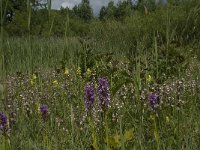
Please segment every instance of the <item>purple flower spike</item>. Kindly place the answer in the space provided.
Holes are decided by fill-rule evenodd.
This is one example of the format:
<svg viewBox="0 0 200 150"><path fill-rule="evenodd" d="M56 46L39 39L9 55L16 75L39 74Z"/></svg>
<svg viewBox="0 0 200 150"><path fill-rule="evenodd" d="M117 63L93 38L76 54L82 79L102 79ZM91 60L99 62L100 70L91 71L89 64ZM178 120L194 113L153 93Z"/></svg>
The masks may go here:
<svg viewBox="0 0 200 150"><path fill-rule="evenodd" d="M7 119L6 115L2 112L0 112L0 131L2 131L6 129L7 125Z"/></svg>
<svg viewBox="0 0 200 150"><path fill-rule="evenodd" d="M40 112L42 113L42 117L45 122L46 120L48 115L49 109L48 111L48 106L44 104L43 103L40 107Z"/></svg>
<svg viewBox="0 0 200 150"><path fill-rule="evenodd" d="M109 84L108 80L104 77L102 78L100 78L99 81L98 93L99 97L100 105L103 110L104 110L109 107L110 99Z"/></svg>
<svg viewBox="0 0 200 150"><path fill-rule="evenodd" d="M153 93L151 93L148 98L150 106L154 109L158 106L159 102L159 100L158 95L157 95Z"/></svg>
<svg viewBox="0 0 200 150"><path fill-rule="evenodd" d="M40 106L40 112L44 115L46 115L48 112L48 106L43 104Z"/></svg>
<svg viewBox="0 0 200 150"><path fill-rule="evenodd" d="M91 82L90 84L86 85L84 89L84 101L85 99L86 108L89 109L91 108L93 103L94 103L95 97L95 93L94 86Z"/></svg>

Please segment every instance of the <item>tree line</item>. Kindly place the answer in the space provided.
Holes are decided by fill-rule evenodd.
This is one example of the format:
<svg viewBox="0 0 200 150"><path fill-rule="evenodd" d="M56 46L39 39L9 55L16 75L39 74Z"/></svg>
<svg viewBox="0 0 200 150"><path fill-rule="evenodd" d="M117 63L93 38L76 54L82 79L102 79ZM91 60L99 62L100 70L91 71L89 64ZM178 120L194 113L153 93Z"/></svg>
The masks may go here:
<svg viewBox="0 0 200 150"><path fill-rule="evenodd" d="M2 0L1 3L1 25L3 28L4 34L8 36L20 36L29 34L32 35L40 35L47 36L51 35L58 36L70 35L73 36L77 35L81 36L87 34L88 30L88 26L95 21L101 21L103 22L113 20L119 21L123 21L127 17L131 16L134 12L139 11L144 11L148 9L148 11L152 11L156 8L154 0L138 0L137 4L133 4L132 0L119 1L115 6L114 1L110 1L107 6L102 6L98 16L94 16L92 8L89 0L82 0L81 4L75 5L72 9L60 7L60 10L51 10L51 0L43 1L45 0Z"/></svg>

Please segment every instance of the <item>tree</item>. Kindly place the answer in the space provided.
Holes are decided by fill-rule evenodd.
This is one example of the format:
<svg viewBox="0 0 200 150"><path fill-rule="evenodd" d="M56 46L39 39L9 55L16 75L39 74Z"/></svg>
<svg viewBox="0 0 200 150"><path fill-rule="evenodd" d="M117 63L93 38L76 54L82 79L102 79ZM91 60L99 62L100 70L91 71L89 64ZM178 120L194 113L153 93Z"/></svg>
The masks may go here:
<svg viewBox="0 0 200 150"><path fill-rule="evenodd" d="M30 0L28 4L27 1L28 0L4 0L2 5L3 7L1 8L3 13L3 18L0 19L3 19L3 25L8 34L21 35L27 33L31 27L31 24L28 22L34 22L34 26L36 22L37 24L38 22L38 18L39 18L37 14L40 9L45 7L47 3L43 0Z"/></svg>
<svg viewBox="0 0 200 150"><path fill-rule="evenodd" d="M159 1L158 2L163 0L140 0L137 5L138 5L138 9L142 11L149 10L147 11L152 11L156 9L156 4L157 2L155 1Z"/></svg>
<svg viewBox="0 0 200 150"><path fill-rule="evenodd" d="M82 0L82 1L79 5L74 7L73 9L76 15L76 16L80 17L80 18L85 20L87 21L92 19L93 17L93 11L90 5L90 4L89 0Z"/></svg>
<svg viewBox="0 0 200 150"><path fill-rule="evenodd" d="M115 19L116 8L117 10L116 6L115 6L113 1L111 1L109 2L107 7L103 6L100 11L100 16L98 17L102 20L113 19Z"/></svg>
<svg viewBox="0 0 200 150"><path fill-rule="evenodd" d="M26 10L30 8L32 10L38 10L40 8L44 8L46 4L44 1L45 0L30 0L30 2L31 3L27 4L27 0L5 0L1 1L3 2L3 9L2 7L4 18L4 22L8 22L7 23L11 22L14 18L15 15L16 17L16 11L21 12L28 11Z"/></svg>
<svg viewBox="0 0 200 150"><path fill-rule="evenodd" d="M126 0L128 1L119 1L117 10L116 11L116 15L115 13L116 17L116 18L120 19L124 19L123 18L131 15L132 11L132 6L133 8L131 0Z"/></svg>
<svg viewBox="0 0 200 150"><path fill-rule="evenodd" d="M100 8L99 19L102 20L103 20L106 15L106 7L104 6L102 6L101 10Z"/></svg>
<svg viewBox="0 0 200 150"><path fill-rule="evenodd" d="M116 6L115 6L113 1L110 1L108 4L108 6L106 10L107 14L106 13L106 18L113 19L115 17L116 9L117 9Z"/></svg>

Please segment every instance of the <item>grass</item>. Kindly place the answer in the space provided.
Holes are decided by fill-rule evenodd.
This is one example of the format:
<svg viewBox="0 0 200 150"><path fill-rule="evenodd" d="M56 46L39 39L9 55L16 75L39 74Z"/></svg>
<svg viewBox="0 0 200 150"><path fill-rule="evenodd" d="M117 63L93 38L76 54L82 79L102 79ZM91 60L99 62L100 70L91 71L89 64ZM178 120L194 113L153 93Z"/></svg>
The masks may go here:
<svg viewBox="0 0 200 150"><path fill-rule="evenodd" d="M5 73L4 84L0 82L0 93L6 98L1 98L0 107L0 111L5 113L9 121L0 133L0 145L2 150L13 149L32 149L36 150L65 149L165 149L198 149L200 145L199 137L200 133L200 118L199 114L200 102L200 83L199 78L200 74L199 49L199 40L194 36L193 42L184 40L184 35L191 33L187 28L189 24L184 27L184 33L183 37L180 36L178 28L172 28L171 24L181 25L182 15L178 16L179 22L173 20L170 15L167 15L166 26L157 25L156 17L157 14L166 16L166 13L174 13L164 9L152 14L148 18L144 16L144 20L140 19L138 24L134 24L135 18L131 17L123 24L119 22L103 22L105 23L94 22L88 37L43 38L35 37L25 37L1 38L1 51L3 53ZM99 78L105 77L109 84L106 94L110 97L109 107L103 107L99 103ZM86 109L84 98L85 93L84 89L87 83L93 83L94 87L94 98L95 100L90 109ZM39 108L44 104L48 106L48 112L45 113ZM139 27L139 23L147 24L145 22L150 22L143 28ZM157 96L153 99L149 97L153 95ZM104 25L110 25L104 29Z"/></svg>

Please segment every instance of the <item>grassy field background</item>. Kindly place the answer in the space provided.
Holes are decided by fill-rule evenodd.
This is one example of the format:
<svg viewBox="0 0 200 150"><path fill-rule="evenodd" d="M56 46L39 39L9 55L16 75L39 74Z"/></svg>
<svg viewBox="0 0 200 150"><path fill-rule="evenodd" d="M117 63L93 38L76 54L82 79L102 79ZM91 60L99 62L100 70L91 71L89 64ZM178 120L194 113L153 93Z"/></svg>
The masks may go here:
<svg viewBox="0 0 200 150"><path fill-rule="evenodd" d="M0 150L31 149L37 150L86 149L123 149L149 149L165 149L198 150L200 146L200 65L200 3L186 5L161 7L150 13L138 12L122 21L102 21L95 20L89 24L87 36L42 37L29 35L22 37L8 37L1 34L1 61L2 67L0 85L1 98L0 105L0 146ZM109 101L109 105L105 106L100 103L101 89L105 101ZM109 85L100 86L105 78ZM89 109L85 108L88 101L92 103ZM5 124L1 118L5 118L2 114L8 116ZM87 93L87 87L94 90Z"/></svg>

